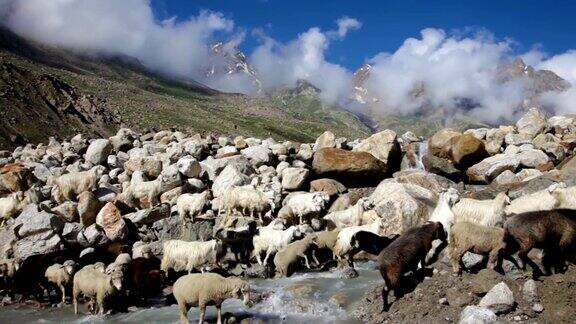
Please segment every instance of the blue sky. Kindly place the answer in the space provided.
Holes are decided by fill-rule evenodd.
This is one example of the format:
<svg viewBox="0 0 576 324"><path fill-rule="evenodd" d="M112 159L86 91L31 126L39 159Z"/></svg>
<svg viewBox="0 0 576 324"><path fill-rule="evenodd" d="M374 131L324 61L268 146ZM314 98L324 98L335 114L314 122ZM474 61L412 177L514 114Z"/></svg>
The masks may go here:
<svg viewBox="0 0 576 324"><path fill-rule="evenodd" d="M429 27L440 28L449 32L469 28L484 28L491 32L499 39L509 37L518 42L518 52L524 52L534 46L541 46L542 50L550 54L560 53L575 47L576 24L573 17L576 10L576 1L536 1L532 0L518 1L505 0L495 1L425 1L405 0L383 1L359 1L243 0L151 0L156 16L160 19L176 16L180 19L186 19L204 9L221 12L228 18L233 20L238 28L246 29L248 36L242 47L248 54L257 43L250 35L250 31L257 28L263 28L269 36L280 41L289 41L310 27L317 26L325 30L334 29L336 19L346 15L357 19L364 24L360 30L350 32L345 40L331 43L330 49L327 53L327 59L353 70L369 58L382 51L392 52L398 48L407 37L419 37L420 30Z"/></svg>

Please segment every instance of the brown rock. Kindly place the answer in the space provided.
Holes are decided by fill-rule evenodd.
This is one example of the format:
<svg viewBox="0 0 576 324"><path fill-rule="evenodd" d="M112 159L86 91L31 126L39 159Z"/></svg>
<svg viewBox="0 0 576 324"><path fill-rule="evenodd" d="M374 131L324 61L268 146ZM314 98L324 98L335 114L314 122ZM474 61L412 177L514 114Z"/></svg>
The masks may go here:
<svg viewBox="0 0 576 324"><path fill-rule="evenodd" d="M480 140L470 134L465 134L461 136L456 136L451 139L452 144L451 147L451 151L452 159L458 167L459 166L462 170L481 161L488 156L488 152L486 151L484 143Z"/></svg>
<svg viewBox="0 0 576 324"><path fill-rule="evenodd" d="M33 174L31 169L19 163L12 163L4 166L0 169L0 190L10 191L8 192L26 191L33 183L35 178Z"/></svg>
<svg viewBox="0 0 576 324"><path fill-rule="evenodd" d="M350 187L359 186L364 187L374 185L378 183L389 174L387 164L375 158L372 154L365 152L356 152L333 148L324 148L319 150L315 153L312 165L316 174L335 179Z"/></svg>
<svg viewBox="0 0 576 324"><path fill-rule="evenodd" d="M314 192L323 191L327 193L331 196L338 194L344 193L347 189L343 184L335 180L331 179L324 178L315 180L310 183L310 192Z"/></svg>
<svg viewBox="0 0 576 324"><path fill-rule="evenodd" d="M99 212L96 218L96 224L100 226L104 229L106 236L112 241L122 240L126 236L127 232L126 224L123 218L119 209L112 203L107 203Z"/></svg>
<svg viewBox="0 0 576 324"><path fill-rule="evenodd" d="M429 139L428 144L429 153L433 155L438 157L450 159L451 157L450 150L451 146L451 142L454 137L462 136L462 133L454 129L449 128L445 128L437 132Z"/></svg>

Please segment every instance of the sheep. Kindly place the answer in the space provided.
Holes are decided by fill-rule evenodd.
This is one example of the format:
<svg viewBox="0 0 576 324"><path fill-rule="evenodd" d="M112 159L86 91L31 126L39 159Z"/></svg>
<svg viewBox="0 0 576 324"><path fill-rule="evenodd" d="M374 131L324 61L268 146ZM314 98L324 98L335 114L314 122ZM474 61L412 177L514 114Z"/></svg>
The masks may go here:
<svg viewBox="0 0 576 324"><path fill-rule="evenodd" d="M432 246L432 242L437 239L444 241L446 238L446 234L441 223L437 222L429 222L421 226L412 228L408 230L380 252L377 259L379 270L385 283L382 293L383 301L383 311L389 310L388 297L389 290L393 290L396 298L401 298L398 285L399 281L405 272L411 271L415 272L419 263L425 264L425 257Z"/></svg>
<svg viewBox="0 0 576 324"><path fill-rule="evenodd" d="M176 201L179 216L183 223L188 221L193 222L195 216L200 215L212 197L211 192L207 190L201 193L189 194L183 194L178 197Z"/></svg>
<svg viewBox="0 0 576 324"><path fill-rule="evenodd" d="M180 320L181 323L188 323L187 314L190 307L198 307L200 311L200 316L199 323L204 323L205 312L208 305L214 305L217 309L217 323L222 324L221 307L223 302L229 298L234 298L243 299L244 304L248 305L250 298L250 288L248 282L235 277L225 278L217 274L211 273L203 274L190 274L183 276L176 281L173 287L173 294L179 306Z"/></svg>
<svg viewBox="0 0 576 324"><path fill-rule="evenodd" d="M45 276L48 282L53 284L57 286L60 290L62 295L62 304L65 304L66 296L66 286L71 285L76 265L76 263L72 260L68 260L61 264L57 263L52 265L47 268L45 272Z"/></svg>
<svg viewBox="0 0 576 324"><path fill-rule="evenodd" d="M315 213L319 212L323 210L330 199L330 196L325 192L314 192L312 193L300 193L293 195L289 198L288 197L285 199L287 208L289 208L292 213L299 218L299 224L303 224L303 217L311 213Z"/></svg>
<svg viewBox="0 0 576 324"><path fill-rule="evenodd" d="M359 231L353 235L350 244L355 252L351 253L353 255L360 251L363 251L376 256L387 246L396 239L400 235L394 235L390 237L382 236L371 232L365 231Z"/></svg>
<svg viewBox="0 0 576 324"><path fill-rule="evenodd" d="M250 213L250 217L254 218L254 214L257 213L260 220L262 221L262 215L266 209L273 210L275 209L274 201L263 192L255 188L251 185L235 187L228 190L222 198L219 212L219 216L224 210L229 217L234 210L241 210L244 215L247 211Z"/></svg>
<svg viewBox="0 0 576 324"><path fill-rule="evenodd" d="M316 264L320 264L316 256L316 250L323 249L329 249L332 253L332 257L334 260L335 256L333 251L340 231L339 229L334 229L334 230L318 232L314 233L317 248L312 250L312 256Z"/></svg>
<svg viewBox="0 0 576 324"><path fill-rule="evenodd" d="M351 266L353 263L352 261L354 249L351 245L352 238L354 234L360 231L366 231L378 234L383 226L383 220L379 219L368 225L353 226L341 229L339 233L333 250L334 254L338 259L342 259L342 257L347 256L348 262Z"/></svg>
<svg viewBox="0 0 576 324"><path fill-rule="evenodd" d="M162 283L162 276L160 270L160 260L156 258L151 258L139 257L133 259L130 265L128 277L129 280L130 294L136 301L140 301L142 299L146 300L149 295L157 293L161 291Z"/></svg>
<svg viewBox="0 0 576 324"><path fill-rule="evenodd" d="M511 249L518 249L518 255L521 261L520 265L523 270L528 262L535 272L539 272L538 266L533 261L528 258L528 252L533 248L544 248L545 259L554 256L558 257L557 265L564 267L564 257L573 251L576 240L576 223L573 210L559 209L560 210L530 212L515 215L508 218L504 225L504 239ZM548 275L550 272L550 262L544 262L545 271Z"/></svg>
<svg viewBox="0 0 576 324"><path fill-rule="evenodd" d="M78 314L78 298L82 295L86 298L91 299L91 303L101 315L104 314L107 309L110 298L119 293L122 289L122 284L123 278L120 273L106 274L101 272L93 267L87 266L80 270L74 275L73 282L73 301L75 314Z"/></svg>
<svg viewBox="0 0 576 324"><path fill-rule="evenodd" d="M129 201L129 205L133 205L135 200L141 203L136 203L136 205L142 205L143 200L149 204L149 206L154 206L160 203L159 198L163 191L162 180L162 175L159 175L156 179L151 181L147 181L142 171L135 171L132 176L129 186L123 192L123 194L127 195L127 200Z"/></svg>
<svg viewBox="0 0 576 324"><path fill-rule="evenodd" d="M493 269L501 265L501 259L506 248L506 244L504 240L504 229L497 227L490 227L468 222L460 222L453 225L449 239L450 256L454 275L460 275L463 264L461 260L463 255L467 252L471 252L483 255L489 255L488 268Z"/></svg>
<svg viewBox="0 0 576 324"><path fill-rule="evenodd" d="M130 264L132 260L132 257L127 253L121 253L116 257L115 261L109 264L106 268L105 273L110 274L116 271L119 271L124 274L126 273Z"/></svg>
<svg viewBox="0 0 576 324"><path fill-rule="evenodd" d="M460 199L459 193L455 188L450 188L440 194L435 208L429 218L429 221L434 222L440 222L443 226L443 228L449 240L451 228L455 220L455 216L452 208ZM429 262L437 257L441 250L445 247L445 243L443 244L437 240L433 243L433 247L426 259L426 262Z"/></svg>
<svg viewBox="0 0 576 324"><path fill-rule="evenodd" d="M310 270L310 265L308 259L307 254L316 244L314 241L314 235L309 235L304 238L300 240L291 243L277 253L276 254L273 260L276 269L279 275L289 277L292 273L292 269L295 264L300 258L304 259L306 267Z"/></svg>
<svg viewBox="0 0 576 324"><path fill-rule="evenodd" d="M201 267L209 263L218 264L220 259L225 251L221 241L217 240L212 240L204 242L198 241L189 242L180 240L169 240L163 243L163 256L160 269L166 273L171 269L177 272L186 271L189 273L195 268L204 271Z"/></svg>
<svg viewBox="0 0 576 324"><path fill-rule="evenodd" d="M500 192L493 200L479 200L468 198L461 198L459 202L452 207L452 211L454 214L455 222L461 222L466 221L475 223L486 226L499 226L501 227L504 221L506 205L510 204L510 200L506 193Z"/></svg>
<svg viewBox="0 0 576 324"><path fill-rule="evenodd" d="M219 238L231 251L234 255L236 261L241 261L245 263L249 263L249 253L253 248L253 238L258 232L255 222L250 222L248 226L244 226L243 228L239 229L231 229L223 230L221 229L216 232L215 237Z"/></svg>
<svg viewBox="0 0 576 324"><path fill-rule="evenodd" d="M357 226L362 225L362 221L365 210L373 208L373 205L369 199L365 198L361 198L355 205L344 210L332 212L327 215L323 217L323 219L332 222L337 228L341 228L351 226Z"/></svg>
<svg viewBox="0 0 576 324"><path fill-rule="evenodd" d="M19 214L22 210L25 204L25 197L24 193L20 191L12 194L6 197L0 198L0 214L1 222L0 226L3 226L7 220Z"/></svg>
<svg viewBox="0 0 576 324"><path fill-rule="evenodd" d="M62 175L54 180L54 185L57 189L58 194L55 195L55 199L58 204L75 199L77 195L85 191L91 191L97 188L98 182L106 170L105 167L98 165L89 170L80 172L74 172Z"/></svg>
<svg viewBox="0 0 576 324"><path fill-rule="evenodd" d="M556 203L555 205L555 209L576 209L576 193L576 186L566 187L564 183L560 183L555 186L554 185L550 186L549 191L554 198Z"/></svg>
<svg viewBox="0 0 576 324"><path fill-rule="evenodd" d="M279 230L264 228L261 229L259 235L254 236L253 243L254 248L253 253L256 257L257 261L260 265L267 264L269 256L285 247L297 237L301 235L297 226L292 226L285 230ZM262 262L261 258L261 252L266 251L265 259Z"/></svg>

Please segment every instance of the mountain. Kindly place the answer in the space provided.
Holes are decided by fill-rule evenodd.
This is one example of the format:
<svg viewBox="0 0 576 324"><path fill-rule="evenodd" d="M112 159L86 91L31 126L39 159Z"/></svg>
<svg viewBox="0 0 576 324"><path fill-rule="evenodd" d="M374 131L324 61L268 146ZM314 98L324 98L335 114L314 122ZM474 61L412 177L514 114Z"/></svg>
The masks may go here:
<svg viewBox="0 0 576 324"><path fill-rule="evenodd" d="M352 99L361 105L359 111L370 119L375 121L374 129L379 130L390 128L400 133L414 128L419 136L429 136L441 127L451 127L463 129L475 127L482 127L486 125L465 115L465 111L475 106L474 102L468 98L456 98L455 103L459 111L455 112L451 107L432 107L426 97L426 85L422 82L416 84L411 94L414 98L420 98L423 106L419 113L411 115L403 115L392 109L383 110L379 103L379 99L370 93L366 86L372 68L371 64L365 64L354 72L352 80L353 92ZM529 108L536 104L535 99L538 95L548 91L563 91L570 88L571 84L551 71L545 70L537 70L526 64L519 58L502 65L498 68L497 81L503 83L513 80L523 80L527 86L526 99L521 108Z"/></svg>
<svg viewBox="0 0 576 324"><path fill-rule="evenodd" d="M218 42L211 45L210 47L212 55L212 63L210 68L206 73L207 78L214 78L229 75L234 75L239 74L247 76L251 81L252 85L255 89L255 93L260 94L262 93L262 85L255 70L249 64L244 53L236 46L230 43Z"/></svg>
<svg viewBox="0 0 576 324"><path fill-rule="evenodd" d="M271 94L252 97L239 94L222 93L192 80L174 79L147 71L136 59L128 57L87 54L42 45L22 38L5 29L0 29L0 107L10 107L2 110L2 129L0 133L0 148L12 147L24 141L39 142L51 135L71 136L78 132L90 134L109 135L123 124L139 131L168 128L176 128L183 131L265 137L273 137L279 140L287 139L304 142L311 142L326 129L340 136L351 138L364 137L371 131L357 116L341 108L325 106L317 97L311 98L301 94L280 89ZM235 71L251 71L248 66L235 65Z"/></svg>

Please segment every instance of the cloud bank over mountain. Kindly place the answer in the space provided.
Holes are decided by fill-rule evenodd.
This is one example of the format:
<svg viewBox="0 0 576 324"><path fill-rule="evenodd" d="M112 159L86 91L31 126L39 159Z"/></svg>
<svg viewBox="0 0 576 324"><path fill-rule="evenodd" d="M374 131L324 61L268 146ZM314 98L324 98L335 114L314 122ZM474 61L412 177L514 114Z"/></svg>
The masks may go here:
<svg viewBox="0 0 576 324"><path fill-rule="evenodd" d="M353 72L326 59L331 43L343 41L354 32L361 32L362 23L351 17L342 17L335 21L334 29L328 30L312 27L286 42L280 42L260 31L253 31L250 37L256 37L261 44L244 58L254 73L206 73L230 63L221 56L215 56L211 45L216 41L225 40L227 50L241 45L246 36L246 31L220 12L204 11L186 19L157 20L148 0L26 0L0 0L0 18L5 26L21 35L43 43L75 50L110 55L121 54L135 57L151 70L179 77L191 78L224 91L252 94L257 93L253 77L257 75L259 87L266 91L281 87L292 87L301 79L306 80L321 90L321 98L327 102L351 106ZM422 112L427 109L466 109L472 116L491 122L514 118L515 110L529 98L561 113L576 113L576 89L539 93L535 97L530 79L520 75L513 78L502 78L501 67L519 56L537 69L549 69L572 84L576 84L576 50L549 57L538 49L516 54L512 40L496 40L489 32L483 31L461 35L449 34L440 29L429 28L421 31L420 37L407 39L396 51L379 53L370 59L371 69L364 86L373 98L373 106L383 111L395 110L406 114Z"/></svg>

